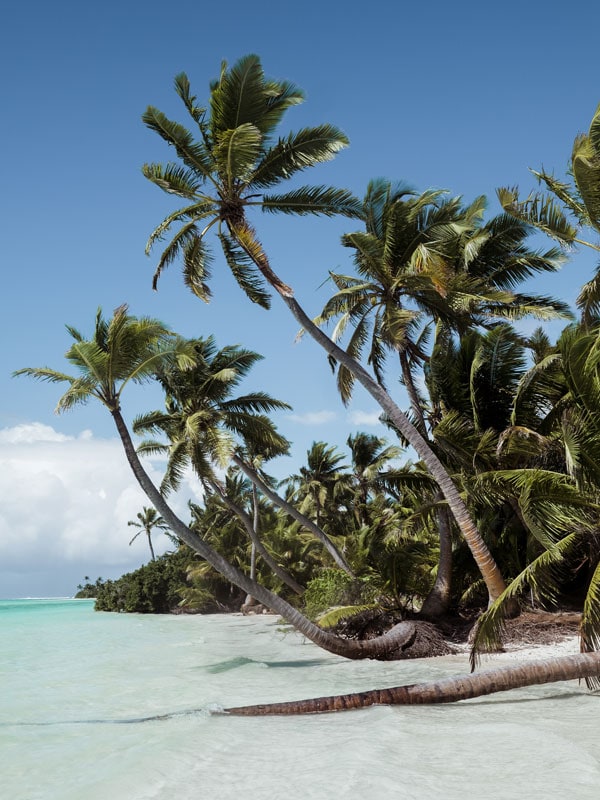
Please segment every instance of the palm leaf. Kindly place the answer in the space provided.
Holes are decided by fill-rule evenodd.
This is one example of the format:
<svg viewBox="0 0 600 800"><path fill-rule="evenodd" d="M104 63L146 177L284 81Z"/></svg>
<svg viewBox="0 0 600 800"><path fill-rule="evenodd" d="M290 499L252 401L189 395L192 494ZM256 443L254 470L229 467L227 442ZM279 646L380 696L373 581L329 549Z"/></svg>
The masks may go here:
<svg viewBox="0 0 600 800"><path fill-rule="evenodd" d="M600 562L596 566L589 584L585 599L580 631L581 635L581 650L584 652L600 651ZM596 690L600 689L600 679L587 679L586 683L589 689Z"/></svg>
<svg viewBox="0 0 600 800"><path fill-rule="evenodd" d="M327 610L318 616L316 620L320 627L327 629L335 627L340 621L349 619L365 611L378 608L377 604L363 604L361 605L337 606Z"/></svg>
<svg viewBox="0 0 600 800"><path fill-rule="evenodd" d="M267 95L265 91L265 80L263 70L258 56L250 54L239 59L229 70L223 62L220 79L211 86L210 108L211 112L210 125L213 139L217 140L224 131L235 129L242 124L249 123L261 129L262 117L267 109Z"/></svg>
<svg viewBox="0 0 600 800"><path fill-rule="evenodd" d="M541 193L532 193L523 201L519 200L517 187L510 188L502 187L497 190L498 199L506 212L539 229L559 242L561 246L568 247L574 243L577 235L577 229L571 225L556 202L551 198Z"/></svg>
<svg viewBox="0 0 600 800"><path fill-rule="evenodd" d="M588 217L585 205L578 200L574 193L572 186L564 182L557 179L543 170L538 171L530 169L531 173L536 177L539 182L543 182L551 192L569 208L575 217L580 223L585 224Z"/></svg>
<svg viewBox="0 0 600 800"><path fill-rule="evenodd" d="M227 263L235 279L240 287L249 298L253 302L266 309L270 308L270 295L265 289L265 282L255 265L255 261L247 251L238 245L232 237L220 233L219 238ZM243 243L252 246L253 242L246 237Z"/></svg>
<svg viewBox="0 0 600 800"><path fill-rule="evenodd" d="M588 136L582 136L575 140L572 158L572 170L579 192L584 203L590 225L598 232L600 232L600 150L596 150Z"/></svg>
<svg viewBox="0 0 600 800"><path fill-rule="evenodd" d="M280 195L265 195L260 204L262 211L302 215L311 214L322 214L326 216L339 215L354 218L360 218L362 214L361 202L347 190L320 186L313 187L302 187L288 193Z"/></svg>
<svg viewBox="0 0 600 800"><path fill-rule="evenodd" d="M196 97L190 94L190 83L186 74L183 72L175 76L174 80L175 90L184 103L188 111L194 120L200 125L203 121L206 109L196 105Z"/></svg>
<svg viewBox="0 0 600 800"><path fill-rule="evenodd" d="M211 260L210 254L203 238L196 236L187 240L183 247L183 276L184 284L200 299L208 303L212 295L208 285L208 281L211 276L210 264Z"/></svg>
<svg viewBox="0 0 600 800"><path fill-rule="evenodd" d="M260 153L262 137L260 131L254 124L244 123L233 129L225 130L219 134L214 152L219 171L226 185L231 189L236 181L247 182L251 175L253 167Z"/></svg>
<svg viewBox="0 0 600 800"><path fill-rule="evenodd" d="M552 601L557 600L557 575L566 568L566 559L580 546L583 532L575 531L536 558L519 574L513 580L502 594L478 620L470 656L472 671L476 668L481 652L495 652L501 644L507 615L517 599L525 590L533 591L537 597Z"/></svg>
<svg viewBox="0 0 600 800"><path fill-rule="evenodd" d="M198 228L195 220L192 220L180 228L166 248L162 252L157 266L154 273L152 283L153 289L157 289L159 279L162 273L179 255L183 251L194 243L194 241L200 238Z"/></svg>
<svg viewBox="0 0 600 800"><path fill-rule="evenodd" d="M212 175L214 163L210 153L203 144L195 142L189 131L180 124L168 119L164 114L155 107L149 106L141 118L147 127L156 132L169 144L175 147L177 154L190 170L194 172L202 182L206 180L214 182Z"/></svg>
<svg viewBox="0 0 600 800"><path fill-rule="evenodd" d="M347 137L340 131L332 125L326 124L312 128L306 128L294 133L289 134L287 138L281 139L267 153L255 170L250 180L252 186L261 187L271 186L282 180L288 179L296 173L312 166L332 159L338 152L349 144Z"/></svg>
<svg viewBox="0 0 600 800"><path fill-rule="evenodd" d="M189 199L196 197L197 193L203 182L198 179L197 171L183 167L177 164L167 164L165 165L154 163L142 165L142 172L145 177L152 182L168 193L173 194Z"/></svg>

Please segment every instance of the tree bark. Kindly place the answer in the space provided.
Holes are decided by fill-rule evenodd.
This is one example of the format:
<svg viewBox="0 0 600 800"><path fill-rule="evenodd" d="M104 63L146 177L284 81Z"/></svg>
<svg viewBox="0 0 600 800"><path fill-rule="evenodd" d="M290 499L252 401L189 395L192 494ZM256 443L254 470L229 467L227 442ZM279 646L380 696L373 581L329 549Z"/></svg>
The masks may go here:
<svg viewBox="0 0 600 800"><path fill-rule="evenodd" d="M452 570L452 547L451 524L448 513L446 508L438 508L436 512L440 547L437 572L434 585L424 601L421 610L422 617L432 619L438 618L447 612L450 606L451 600ZM435 498L438 502L441 498L439 493Z"/></svg>
<svg viewBox="0 0 600 800"><path fill-rule="evenodd" d="M225 709L224 713L243 716L288 715L329 712L363 708L373 705L416 705L449 703L532 685L586 678L597 678L600 674L600 653L593 652L541 660L494 669L475 674L463 675L432 682L347 694L280 703L252 705Z"/></svg>
<svg viewBox="0 0 600 800"><path fill-rule="evenodd" d="M259 539L259 512L258 497L256 488L253 483L252 488L253 510L252 526L255 535ZM256 580L257 568L257 549L255 541L253 540L251 545L250 564L250 576L251 580ZM256 601L252 596L248 594L245 600L244 605L245 609L257 604Z"/></svg>
<svg viewBox="0 0 600 800"><path fill-rule="evenodd" d="M409 649L416 636L416 625L411 622L401 622L381 636L365 641L350 640L339 637L320 628L282 598L268 590L237 569L211 547L177 517L143 468L119 409L112 408L111 412L125 451L128 462L136 479L150 501L177 537L203 558L228 581L252 596L266 607L275 611L283 617L297 630L316 645L334 654L351 659L371 659L390 660L402 658L405 650Z"/></svg>

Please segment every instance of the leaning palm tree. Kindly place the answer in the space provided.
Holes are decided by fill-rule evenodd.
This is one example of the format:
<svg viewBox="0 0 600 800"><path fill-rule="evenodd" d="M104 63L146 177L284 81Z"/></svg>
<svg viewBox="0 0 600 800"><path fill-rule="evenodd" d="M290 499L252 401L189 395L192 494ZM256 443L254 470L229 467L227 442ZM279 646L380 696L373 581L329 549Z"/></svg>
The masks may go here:
<svg viewBox="0 0 600 800"><path fill-rule="evenodd" d="M377 705L425 705L455 702L532 685L586 678L593 681L600 677L600 653L583 653L574 655L534 661L524 664L517 664L489 670L473 675L464 675L428 682L340 695L328 696L303 700L225 708L221 713L240 716L289 715L343 711Z"/></svg>
<svg viewBox="0 0 600 800"><path fill-rule="evenodd" d="M142 534L146 535L151 555L151 560L155 562L155 554L152 542L152 533L154 530L161 531L165 533L169 532L169 527L154 508L144 506L142 512L138 512L136 520L129 520L128 525L139 529L129 543L130 547L136 539Z"/></svg>
<svg viewBox="0 0 600 800"><path fill-rule="evenodd" d="M384 635L368 641L351 641L322 630L283 599L249 577L231 564L177 517L142 465L121 411L121 398L124 388L131 382L141 383L150 379L164 366L176 363L191 370L195 365L195 352L187 342L183 342L159 321L147 318L138 319L127 314L127 306L120 306L109 321L103 318L101 311L97 312L93 335L87 340L75 328L67 327L74 341L65 356L77 374L73 375L46 367L21 369L15 373L54 383L65 383L69 386L59 400L56 408L57 414L94 399L99 400L111 413L132 472L151 503L177 537L203 558L227 580L288 620L294 627L317 645L335 654L350 658L373 658L386 659L401 658L405 649L410 647L416 635L414 623L402 622Z"/></svg>
<svg viewBox="0 0 600 800"><path fill-rule="evenodd" d="M335 654L351 658L399 658L416 638L416 628L413 622L401 622L384 635L368 641L345 640L318 627L280 597L270 592L234 567L177 517L146 472L139 458L121 412L120 400L124 387L132 381L141 382L150 378L162 362L176 359L193 367L193 357L163 324L155 320L144 318L139 320L128 315L125 307L120 307L109 322L98 312L93 336L86 340L75 328L67 328L75 340L65 356L77 372L75 376L49 368L26 368L15 372L53 383L68 383L67 390L58 401L56 412L66 411L93 398L99 400L111 413L134 476L152 504L178 538L189 546L229 581L282 615L300 632L317 645ZM568 665L563 659L515 668L523 683L514 682L510 684L500 682L496 673L479 677L479 694L540 682L600 675L600 655L588 653L569 658ZM458 699L462 696L471 696L462 677L457 681L459 696L454 690L448 699ZM431 696L426 687L408 690L415 703L421 695L424 703ZM354 706L373 704L372 695L362 693L351 701ZM327 709L317 700L297 709L317 711ZM381 693L377 696L384 702L390 702L390 693ZM438 689L438 697L443 700L443 695Z"/></svg>
<svg viewBox="0 0 600 800"><path fill-rule="evenodd" d="M261 356L238 346L229 346L218 350L213 338L194 340L196 364L193 368L182 370L173 364L158 371L157 376L166 394L166 410L150 412L134 420L135 433L164 433L168 439L168 445L155 441L143 442L139 452L160 452L169 455L162 487L164 492L178 487L185 467L190 464L199 478L210 491L216 491L235 513L241 514L239 506L234 507L215 476L215 467L221 468L232 462L278 506L287 504L273 492L263 489L266 483L242 456L242 451L259 453L266 457L287 453L289 443L277 430L267 414L274 410L289 409L289 405L261 391L232 398L232 392ZM333 543L320 527L298 512L295 517L307 524L341 568L349 572L349 567ZM241 515L250 536L276 572L281 572L260 546L251 522L246 514Z"/></svg>
<svg viewBox="0 0 600 800"><path fill-rule="evenodd" d="M417 195L405 186L378 179L370 183L363 202L365 230L343 235L342 243L353 251L358 277L329 273L337 291L326 304L317 322L338 321L331 337L339 342L347 330L352 330L346 350L358 360L365 355L378 380L383 383L386 354L393 353L398 357L401 379L407 390L413 414L421 430L425 430L423 404L414 381L413 370L428 360L427 335L432 326L461 334L474 327L488 326L500 319L517 319L533 315L545 320L569 314L565 303L552 298L515 292L516 285L536 274L555 271L563 261L559 250L534 251L527 248L528 226L504 214L484 223L485 198L479 197L468 207L459 198L446 198L443 191L430 191ZM355 378L341 364L338 370L338 386L344 403L350 399Z"/></svg>
<svg viewBox="0 0 600 800"><path fill-rule="evenodd" d="M154 286L165 267L181 255L185 284L203 300L210 300L208 232L214 228L230 270L249 298L267 308L270 302L268 288L276 292L302 328L336 361L351 373L372 396L403 437L409 441L437 482L481 571L493 601L506 586L453 481L425 439L373 375L319 328L296 300L293 289L276 274L247 215L254 208L281 213L362 216L361 203L347 191L325 187L301 187L282 194L269 194L264 191L314 165L330 159L349 142L343 133L328 124L303 130L274 141L275 131L285 111L303 100L302 92L290 83L266 79L259 58L250 54L229 68L224 64L218 79L210 84L210 99L206 108L198 105L185 75L175 78L175 87L198 132L199 138L152 106L142 116L145 123L175 149L180 163L144 165L144 175L166 192L183 198L187 204L168 215L149 237L148 251L177 225L177 230L160 256L154 279Z"/></svg>
<svg viewBox="0 0 600 800"><path fill-rule="evenodd" d="M365 230L345 235L341 242L353 251L358 276L329 274L337 289L316 321L320 324L337 320L331 337L339 342L349 330L346 349L356 360L366 357L379 383L384 385L386 356L392 352L398 359L400 378L406 389L415 426L431 450L436 450L432 437L433 415L419 390L415 370L429 364L432 352L426 346L431 329L435 329L433 352L439 351L439 340L452 342L453 335L506 317L517 318L533 314L545 319L567 313L566 306L557 300L514 292L514 286L536 273L554 271L561 261L557 249L541 253L526 248L527 226L503 214L484 224L485 199L480 197L466 207L459 198L445 198L442 191L429 191L419 195L405 186L380 179L370 183L363 204ZM424 605L424 613L433 617L445 612L450 604L452 546L447 508L440 503L436 511L440 543L440 561L434 586ZM341 362L336 373L342 401L349 402L356 376ZM486 566L489 575L500 579L500 573L490 557Z"/></svg>

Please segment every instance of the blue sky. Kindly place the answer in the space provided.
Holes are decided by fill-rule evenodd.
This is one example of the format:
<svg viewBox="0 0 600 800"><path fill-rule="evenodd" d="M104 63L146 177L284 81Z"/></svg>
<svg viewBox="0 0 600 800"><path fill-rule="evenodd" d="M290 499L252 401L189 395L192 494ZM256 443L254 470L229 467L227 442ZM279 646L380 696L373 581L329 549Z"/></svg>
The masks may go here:
<svg viewBox="0 0 600 800"><path fill-rule="evenodd" d="M5 8L0 40L3 123L0 129L3 156L2 235L0 464L0 595L70 594L84 575L117 575L147 558L143 546L129 549L126 523L145 502L127 475L106 411L90 406L59 418L53 414L58 389L11 377L12 371L24 366L63 366L62 356L68 345L65 322L89 332L98 305L109 311L126 301L133 313L157 316L186 336L215 334L219 344L242 343L266 356L245 387L262 388L293 405L294 413L278 415L279 428L294 442L293 456L273 471L294 472L313 439L341 444L355 430L381 430L371 424L378 409L360 392L349 409L341 407L325 357L307 340L295 343L296 325L276 300L270 313L249 304L217 260L212 305L206 306L184 289L177 264L167 270L156 293L150 290L154 261L143 254L147 235L174 205L140 174L142 162L169 160L166 145L139 120L148 103L186 122L171 83L176 73L186 71L200 100L224 58L231 63L248 51L260 54L267 75L293 80L307 92L306 104L288 113L283 131L328 121L345 130L352 143L338 158L306 175L307 182L343 186L362 196L369 178L382 176L405 181L420 190L439 186L470 200L481 193L490 196L490 214L498 210L493 191L500 185L532 186L527 168L542 166L562 174L576 133L586 128L600 98L600 74L596 40L600 13L595 3L579 4L576 28L562 5L538 2L491 4L469 2L304 4L233 0L229 4L134 2L91 4L35 1ZM320 311L328 292L321 286L328 269L350 271L349 255L339 244L340 235L358 226L343 220L276 219L259 216L254 221L276 268L311 314ZM546 279L541 290L571 301L594 267L591 257L577 253L560 275ZM160 398L153 391L132 394L125 410L130 415L156 407ZM81 478L84 473L95 502L83 503Z"/></svg>

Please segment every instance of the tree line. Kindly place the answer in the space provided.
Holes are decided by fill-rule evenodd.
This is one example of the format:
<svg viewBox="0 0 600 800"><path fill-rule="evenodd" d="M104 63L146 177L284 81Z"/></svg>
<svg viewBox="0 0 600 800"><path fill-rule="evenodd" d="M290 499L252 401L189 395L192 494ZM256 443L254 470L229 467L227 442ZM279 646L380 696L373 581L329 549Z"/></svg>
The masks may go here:
<svg viewBox="0 0 600 800"><path fill-rule="evenodd" d="M99 310L91 337L69 327L73 342L65 356L76 374L31 367L19 373L68 385L56 408L62 412L95 397L110 411L136 479L172 534L204 560L203 568L284 617L317 645L350 658L401 658L415 637L415 623L405 619L382 635L366 641L349 640L326 629L301 612L297 598L325 566L369 587L368 603L383 598L410 603L423 618L431 621L467 602L488 606L478 621L474 653L497 646L505 616L517 613L523 599L540 603L573 596L582 606L581 647L594 652L600 628L598 538L599 285L597 275L581 288L576 314L557 298L521 290L525 280L557 271L571 246L596 247L587 234L600 232L600 115L594 116L588 133L576 139L567 180L536 172L543 189L522 200L517 188L498 190L504 212L487 220L485 198L468 203L433 189L420 193L403 184L381 179L372 181L361 201L345 188L301 185L279 193L276 187L314 165L331 159L349 140L329 123L275 138L285 112L304 99L298 86L266 77L258 56L245 56L211 83L208 104L200 106L184 73L175 78L175 88L190 118L194 132L149 106L142 120L174 149L176 161L143 166L146 178L185 203L154 228L147 250L168 239L159 257L153 285L172 262L181 260L185 285L201 299L210 300L211 239L215 239L232 274L248 298L268 310L274 294L330 360L342 401L347 404L358 381L378 404L391 441L359 432L348 439L349 460L325 442L315 442L300 473L276 487L263 466L290 447L268 415L288 406L264 392L237 394L239 384L260 356L241 347L219 346L211 336L185 341L157 319L131 317L123 305L107 320ZM333 294L319 314L310 317L271 262L252 220L256 209L269 213L343 215L354 229L341 239L353 258L353 274L329 274ZM166 405L135 419L132 431L146 437L137 448L121 411L121 394L129 382L159 381ZM167 499L190 467L203 487L205 502L192 510L190 525L175 517ZM167 464L161 487L154 486L143 466L143 455L163 453ZM546 249L534 249L529 239L536 228L555 241ZM566 326L555 343L544 330L543 322L559 319ZM526 337L514 323L533 316L542 324ZM413 451L412 463L402 462L399 447ZM231 534L244 553L223 544Z"/></svg>

